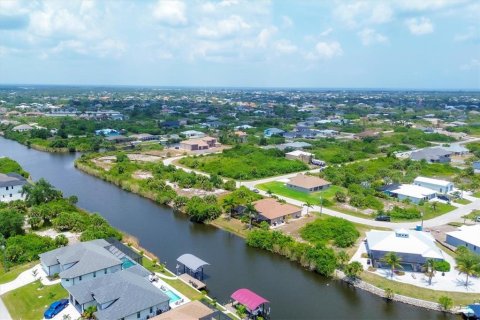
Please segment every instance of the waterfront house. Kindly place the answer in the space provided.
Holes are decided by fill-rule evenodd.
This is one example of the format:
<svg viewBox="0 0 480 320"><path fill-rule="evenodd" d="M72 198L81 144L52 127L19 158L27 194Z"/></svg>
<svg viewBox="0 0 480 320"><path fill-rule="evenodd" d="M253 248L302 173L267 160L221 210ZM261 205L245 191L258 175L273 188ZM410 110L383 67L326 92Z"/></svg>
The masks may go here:
<svg viewBox="0 0 480 320"><path fill-rule="evenodd" d="M126 255L104 239L99 239L86 242L82 242L69 246L61 247L51 251L39 254L41 266L48 276L60 275L62 285L66 288L104 276L122 270L122 266L126 260Z"/></svg>
<svg viewBox="0 0 480 320"><path fill-rule="evenodd" d="M66 288L69 294L69 302L82 314L88 307L95 306L97 310L94 314L96 319L101 320L111 320L148 319L154 316L165 312L169 310L169 296L153 285L148 279L150 272L141 266L136 265L130 268L98 278L94 280L82 283Z"/></svg>
<svg viewBox="0 0 480 320"><path fill-rule="evenodd" d="M22 187L29 182L22 176L16 173L10 173L6 174L0 173L0 202L8 202L18 200L24 200L26 195L22 194Z"/></svg>
<svg viewBox="0 0 480 320"><path fill-rule="evenodd" d="M331 184L331 183L321 178L314 176L306 175L302 174L298 174L298 175L294 177L289 179L289 180L286 184L287 187L295 190L308 193L327 189Z"/></svg>
<svg viewBox="0 0 480 320"><path fill-rule="evenodd" d="M417 161L425 160L426 162L431 163L448 163L452 160L450 158L451 152L439 147L433 147L429 148L426 148L412 152L410 155L410 159Z"/></svg>
<svg viewBox="0 0 480 320"><path fill-rule="evenodd" d="M281 135L286 131L276 128L268 128L264 130L264 136L267 137L271 137L277 135Z"/></svg>
<svg viewBox="0 0 480 320"><path fill-rule="evenodd" d="M428 259L440 260L444 260L443 252L436 246L434 238L428 233L421 231L399 229L394 231L385 231L373 230L366 233L366 245L368 254L372 262L372 266L378 268L390 268L390 266L383 261L384 256L390 252L397 254L401 259L401 264L404 271L410 271L421 272L423 266Z"/></svg>
<svg viewBox="0 0 480 320"><path fill-rule="evenodd" d="M313 154L311 153L299 150L295 150L285 154L285 156L287 159L294 160L299 160L307 164L309 164L311 161L313 157Z"/></svg>
<svg viewBox="0 0 480 320"><path fill-rule="evenodd" d="M386 194L398 199L400 201L408 199L413 203L417 204L423 201L428 201L436 197L436 191L428 188L417 185L411 184L394 184L381 188Z"/></svg>
<svg viewBox="0 0 480 320"><path fill-rule="evenodd" d="M230 320L231 318L227 316L220 311L209 307L203 303L198 300L194 300L196 301L191 301L167 312L151 318L151 320L211 320Z"/></svg>
<svg viewBox="0 0 480 320"><path fill-rule="evenodd" d="M418 176L420 177L415 178L413 184L415 185L424 187L435 191L438 193L442 194L446 194L453 191L454 184L451 182L443 180L424 177Z"/></svg>
<svg viewBox="0 0 480 320"><path fill-rule="evenodd" d="M456 247L462 246L466 246L469 250L476 254L480 255L480 225L474 225L472 226L461 226L458 231L454 231L446 233L446 243Z"/></svg>
<svg viewBox="0 0 480 320"><path fill-rule="evenodd" d="M17 126L16 126L12 128L12 131L20 132L24 132L29 131L34 129L35 128L31 126L26 124L22 124Z"/></svg>
<svg viewBox="0 0 480 320"><path fill-rule="evenodd" d="M302 208L289 204L284 204L279 202L275 199L271 198L264 198L266 199L259 200L253 203L256 211L257 211L259 216L258 220L263 221L267 221L271 226L275 226L284 223L287 219L292 218L299 218L301 215Z"/></svg>
<svg viewBox="0 0 480 320"><path fill-rule="evenodd" d="M206 137L206 134L202 132L194 130L188 130L180 133L180 134L184 136L188 139L198 139Z"/></svg>

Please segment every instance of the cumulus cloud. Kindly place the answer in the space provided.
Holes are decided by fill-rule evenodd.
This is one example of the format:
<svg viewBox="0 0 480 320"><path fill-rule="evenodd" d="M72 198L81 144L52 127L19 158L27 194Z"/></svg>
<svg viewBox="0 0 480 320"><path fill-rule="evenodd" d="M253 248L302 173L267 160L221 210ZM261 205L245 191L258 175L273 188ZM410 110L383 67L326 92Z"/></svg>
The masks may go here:
<svg viewBox="0 0 480 320"><path fill-rule="evenodd" d="M411 18L406 20L405 23L411 33L415 35L423 35L431 33L434 31L434 27L432 23L429 18L423 17L419 17L421 18Z"/></svg>
<svg viewBox="0 0 480 320"><path fill-rule="evenodd" d="M289 40L283 39L277 41L276 42L274 46L275 50L280 53L290 54L296 52L298 49L296 45L292 44Z"/></svg>
<svg viewBox="0 0 480 320"><path fill-rule="evenodd" d="M156 4L153 9L153 16L158 22L166 24L172 26L178 26L187 25L188 21L186 14L186 6L184 2L180 0L159 0Z"/></svg>
<svg viewBox="0 0 480 320"><path fill-rule="evenodd" d="M378 43L384 43L388 41L387 37L377 32L373 29L369 28L364 28L364 29L359 32L358 33L359 38L360 36L361 41L364 46L367 46Z"/></svg>
<svg viewBox="0 0 480 320"><path fill-rule="evenodd" d="M344 24L347 28L353 28L364 25L373 24L382 24L390 21L393 15L393 11L388 2L374 1L355 1L353 2L343 2L334 9L334 16Z"/></svg>
<svg viewBox="0 0 480 320"><path fill-rule="evenodd" d="M320 33L320 36L323 37L327 36L333 32L333 28L330 27L326 29Z"/></svg>
<svg viewBox="0 0 480 320"><path fill-rule="evenodd" d="M209 23L209 25L203 25L198 28L196 32L199 36L206 38L220 38L230 36L243 30L250 29L250 25L241 17L237 15L232 15L227 18L214 23Z"/></svg>
<svg viewBox="0 0 480 320"><path fill-rule="evenodd" d="M290 17L286 16L282 16L282 26L285 28L289 28L293 26L294 24L293 20Z"/></svg>
<svg viewBox="0 0 480 320"><path fill-rule="evenodd" d="M317 60L319 59L324 60L328 60L333 58L337 56L341 56L343 54L343 50L340 43L336 41L324 42L320 41L322 42L318 42L315 46L314 51L307 54L306 58L310 60Z"/></svg>
<svg viewBox="0 0 480 320"><path fill-rule="evenodd" d="M273 35L277 33L278 29L277 28L273 26L268 26L270 27L263 28L259 33L257 37L257 42L259 47L266 47L269 41L273 36Z"/></svg>
<svg viewBox="0 0 480 320"><path fill-rule="evenodd" d="M480 59L477 59L473 58L467 63L460 66L460 69L465 71L474 70L480 70Z"/></svg>

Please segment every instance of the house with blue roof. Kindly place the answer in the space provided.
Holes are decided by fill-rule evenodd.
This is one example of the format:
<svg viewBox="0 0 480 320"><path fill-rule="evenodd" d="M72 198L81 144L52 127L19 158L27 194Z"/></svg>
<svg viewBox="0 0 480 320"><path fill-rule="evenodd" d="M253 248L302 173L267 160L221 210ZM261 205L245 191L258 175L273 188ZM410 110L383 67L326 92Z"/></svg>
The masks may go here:
<svg viewBox="0 0 480 320"><path fill-rule="evenodd" d="M264 137L271 137L277 135L281 135L286 131L276 128L268 128L264 130Z"/></svg>

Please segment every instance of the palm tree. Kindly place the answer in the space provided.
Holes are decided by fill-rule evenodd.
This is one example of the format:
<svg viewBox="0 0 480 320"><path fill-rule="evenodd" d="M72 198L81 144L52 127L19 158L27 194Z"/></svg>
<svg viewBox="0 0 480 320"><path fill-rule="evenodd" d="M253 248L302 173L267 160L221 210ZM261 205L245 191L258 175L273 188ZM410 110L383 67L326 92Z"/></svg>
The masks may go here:
<svg viewBox="0 0 480 320"><path fill-rule="evenodd" d="M312 202L311 204L308 200L307 203L306 201L304 205L306 208L306 216L309 216L309 208L313 208Z"/></svg>
<svg viewBox="0 0 480 320"><path fill-rule="evenodd" d="M383 257L382 261L389 265L391 268L391 276L393 279L393 273L394 275L395 268L402 268L401 263L402 259L395 253L393 252L389 252Z"/></svg>
<svg viewBox="0 0 480 320"><path fill-rule="evenodd" d="M236 204L234 199L231 197L227 198L225 198L223 202L223 207L225 211L229 213L228 218L230 219L232 216L232 212L235 207Z"/></svg>
<svg viewBox="0 0 480 320"><path fill-rule="evenodd" d="M253 219L257 217L257 212L253 204L252 203L248 203L245 208L244 213L249 219L249 229L253 228L252 227L252 223Z"/></svg>
<svg viewBox="0 0 480 320"><path fill-rule="evenodd" d="M424 267L425 273L429 280L429 285L433 284L432 283L432 279L435 275L435 260L431 259L428 259L426 262Z"/></svg>
<svg viewBox="0 0 480 320"><path fill-rule="evenodd" d="M339 252L338 251L337 258L338 262L341 269L343 269L348 262L350 258L348 254L344 251L343 250Z"/></svg>
<svg viewBox="0 0 480 320"><path fill-rule="evenodd" d="M436 211L438 204L436 201L432 201L434 202L431 202L431 206L433 211Z"/></svg>
<svg viewBox="0 0 480 320"><path fill-rule="evenodd" d="M457 264L456 268L459 272L459 274L465 274L466 276L465 287L468 287L469 281L469 277L477 274L480 269L480 259L472 254L468 253L457 257Z"/></svg>

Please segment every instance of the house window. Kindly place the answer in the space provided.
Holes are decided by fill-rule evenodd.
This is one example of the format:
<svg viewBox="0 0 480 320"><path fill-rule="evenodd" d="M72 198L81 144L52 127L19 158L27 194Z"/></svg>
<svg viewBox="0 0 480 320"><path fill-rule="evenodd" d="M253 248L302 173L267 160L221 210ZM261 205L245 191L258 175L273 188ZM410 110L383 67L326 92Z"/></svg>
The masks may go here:
<svg viewBox="0 0 480 320"><path fill-rule="evenodd" d="M137 318L140 318L140 312L137 312Z"/></svg>
<svg viewBox="0 0 480 320"><path fill-rule="evenodd" d="M104 274L107 274L107 269L105 269L104 272Z"/></svg>
<svg viewBox="0 0 480 320"><path fill-rule="evenodd" d="M79 276L79 281L82 281L82 276Z"/></svg>
<svg viewBox="0 0 480 320"><path fill-rule="evenodd" d="M150 313L153 313L153 307L150 307Z"/></svg>
<svg viewBox="0 0 480 320"><path fill-rule="evenodd" d="M96 277L96 272L94 272L93 275L93 277Z"/></svg>
<svg viewBox="0 0 480 320"><path fill-rule="evenodd" d="M10 194L10 198L11 197L14 195Z"/></svg>
<svg viewBox="0 0 480 320"><path fill-rule="evenodd" d="M9 190L9 187L7 185L6 190Z"/></svg>

